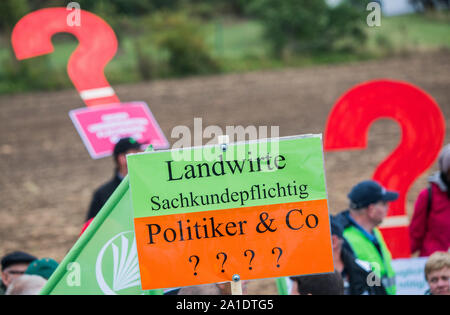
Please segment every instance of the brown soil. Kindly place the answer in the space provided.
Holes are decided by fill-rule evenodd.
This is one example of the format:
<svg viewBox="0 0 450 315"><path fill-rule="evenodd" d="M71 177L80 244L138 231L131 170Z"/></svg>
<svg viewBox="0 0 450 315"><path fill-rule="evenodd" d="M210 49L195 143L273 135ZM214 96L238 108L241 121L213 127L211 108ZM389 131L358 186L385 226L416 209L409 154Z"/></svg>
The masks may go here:
<svg viewBox="0 0 450 315"><path fill-rule="evenodd" d="M218 125L224 129L228 125L280 126L280 136L323 132L327 117L336 99L354 85L364 81L385 78L407 81L427 91L440 105L446 121L446 143L450 143L450 51L441 51L398 57L386 60L351 64L237 74L151 82L114 87L121 101L146 101L169 141L173 144L178 139L171 139L171 129L178 125L187 125L192 131L195 116L203 118L203 126ZM76 241L94 189L112 176L112 162L110 158L91 160L68 115L69 110L85 106L74 89L51 93L33 93L0 97L0 156L2 175L0 182L0 257L12 250L24 250L40 257L52 257L60 261ZM330 210L333 214L347 207L346 193L358 181L371 177L375 168L398 144L400 137L398 125L390 120L382 120L374 123L369 135L368 150L325 153L325 162ZM249 283L249 293L260 294L276 293L273 280L260 280ZM407 212L411 215L415 198L420 190L426 185L426 176L431 170L419 177L408 194Z"/></svg>

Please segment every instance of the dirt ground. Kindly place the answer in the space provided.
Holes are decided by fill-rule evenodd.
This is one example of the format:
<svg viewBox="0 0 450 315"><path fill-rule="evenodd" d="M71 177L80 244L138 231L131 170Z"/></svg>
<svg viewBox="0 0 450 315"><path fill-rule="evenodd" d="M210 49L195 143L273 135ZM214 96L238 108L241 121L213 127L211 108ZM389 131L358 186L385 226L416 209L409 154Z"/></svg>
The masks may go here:
<svg viewBox="0 0 450 315"><path fill-rule="evenodd" d="M138 84L114 86L121 101L146 101L169 141L173 144L177 139L171 139L171 130L178 125L185 125L193 129L194 117L202 117L204 126L217 125L224 129L228 125L280 126L280 136L314 133L323 133L328 114L339 96L356 84L373 79L386 78L407 81L427 91L439 104L446 120L446 143L450 143L450 50L410 55L383 60L351 64L237 74L148 82ZM40 257L52 257L60 262L77 239L94 189L112 176L113 170L111 157L92 161L68 115L69 110L85 106L75 89L51 93L34 93L0 97L0 158L2 175L0 179L0 257L12 250L24 250ZM380 119L370 129L368 150L357 151L329 152L325 154L325 162L330 211L335 214L347 207L347 191L358 181L371 177L376 167L400 142L400 129L394 121ZM260 280L249 283L249 294L269 294L277 292L273 280ZM415 198L420 190L426 185L426 177L435 166L416 180L407 197L407 212L411 215Z"/></svg>

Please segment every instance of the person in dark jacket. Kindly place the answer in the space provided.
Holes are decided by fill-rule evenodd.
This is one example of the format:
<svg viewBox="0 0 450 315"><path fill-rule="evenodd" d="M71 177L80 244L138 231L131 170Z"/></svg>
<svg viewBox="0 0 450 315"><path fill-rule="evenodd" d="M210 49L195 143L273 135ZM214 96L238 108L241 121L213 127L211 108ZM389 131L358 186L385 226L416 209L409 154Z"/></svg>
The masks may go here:
<svg viewBox="0 0 450 315"><path fill-rule="evenodd" d="M343 235L343 228L332 216L330 219L332 236L333 258L335 269L341 274L344 285L344 295L387 295L386 291L381 282L372 271L370 263L357 259L351 250L348 245L344 246L345 242Z"/></svg>
<svg viewBox="0 0 450 315"><path fill-rule="evenodd" d="M396 295L395 272L392 265L392 256L378 227L383 221L387 214L389 202L396 200L399 196L397 192L387 190L374 180L367 180L359 183L352 188L348 196L350 202L349 209L338 214L335 218L343 228L343 236L346 241L344 246L350 249L358 259L369 262L373 268L373 272L380 278L383 285L389 295Z"/></svg>
<svg viewBox="0 0 450 315"><path fill-rule="evenodd" d="M290 277L294 284L293 287L293 294L306 295L344 295L343 281L341 277L340 273L335 270L333 273L316 274L299 276Z"/></svg>
<svg viewBox="0 0 450 315"><path fill-rule="evenodd" d="M411 243L411 252L414 253L418 252L420 256L429 256L437 251L448 251L450 248L450 143L442 149L438 160L439 170L429 177L429 186L421 191L416 201L414 211L409 228Z"/></svg>
<svg viewBox="0 0 450 315"><path fill-rule="evenodd" d="M128 174L126 154L142 152L141 144L134 139L129 137L118 140L115 146L113 154L115 166L115 172L113 178L98 188L94 193L86 218L86 222L91 221L101 209L106 202L119 185L124 177Z"/></svg>

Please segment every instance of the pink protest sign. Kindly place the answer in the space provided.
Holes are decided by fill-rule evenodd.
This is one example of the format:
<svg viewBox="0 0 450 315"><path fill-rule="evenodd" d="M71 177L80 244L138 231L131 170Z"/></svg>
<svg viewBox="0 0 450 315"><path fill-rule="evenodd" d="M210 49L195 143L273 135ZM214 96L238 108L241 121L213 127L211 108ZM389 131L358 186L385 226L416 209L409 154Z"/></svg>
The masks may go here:
<svg viewBox="0 0 450 315"><path fill-rule="evenodd" d="M71 118L86 147L92 158L96 159L111 155L115 144L120 138L127 137L132 137L141 143L150 144L156 149L167 149L169 144L158 124L145 102L129 102L76 109L69 112Z"/></svg>

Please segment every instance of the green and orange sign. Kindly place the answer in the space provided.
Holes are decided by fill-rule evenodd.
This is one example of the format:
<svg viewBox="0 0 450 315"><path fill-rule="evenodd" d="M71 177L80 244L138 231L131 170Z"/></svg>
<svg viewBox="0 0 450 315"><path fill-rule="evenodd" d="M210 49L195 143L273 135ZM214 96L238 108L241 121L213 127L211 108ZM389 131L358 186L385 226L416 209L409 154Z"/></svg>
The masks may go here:
<svg viewBox="0 0 450 315"><path fill-rule="evenodd" d="M251 142L231 144L224 150L220 147L201 147L136 154L128 156L129 177L134 215L134 222L142 289L166 288L229 281L236 273L244 280L307 274L334 272L323 158L322 140L320 134Z"/></svg>

